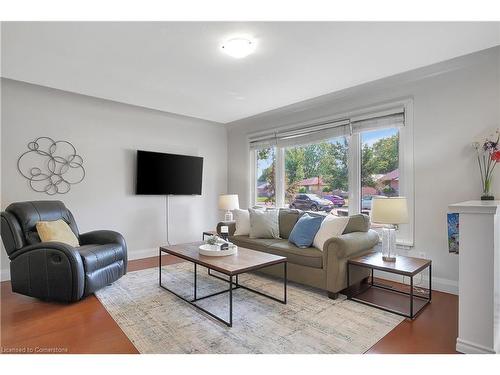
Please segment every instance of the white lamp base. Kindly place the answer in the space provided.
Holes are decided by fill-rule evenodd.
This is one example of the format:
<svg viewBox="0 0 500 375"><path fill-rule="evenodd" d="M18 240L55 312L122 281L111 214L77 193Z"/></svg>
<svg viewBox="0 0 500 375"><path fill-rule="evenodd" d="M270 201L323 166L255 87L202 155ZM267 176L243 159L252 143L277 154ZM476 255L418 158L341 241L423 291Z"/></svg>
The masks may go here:
<svg viewBox="0 0 500 375"><path fill-rule="evenodd" d="M225 214L225 221L227 222L229 221L233 221L233 213L229 210L227 210Z"/></svg>
<svg viewBox="0 0 500 375"><path fill-rule="evenodd" d="M394 227L386 228L388 227L382 229L382 259L387 262L395 262L396 260L395 254L396 242L396 231Z"/></svg>

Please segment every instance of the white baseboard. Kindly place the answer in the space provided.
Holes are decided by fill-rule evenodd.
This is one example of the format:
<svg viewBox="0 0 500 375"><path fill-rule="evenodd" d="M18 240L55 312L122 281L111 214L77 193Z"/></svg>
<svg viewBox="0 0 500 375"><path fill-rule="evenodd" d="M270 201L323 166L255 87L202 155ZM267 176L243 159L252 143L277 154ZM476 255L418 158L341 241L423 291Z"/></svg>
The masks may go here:
<svg viewBox="0 0 500 375"><path fill-rule="evenodd" d="M2 268L0 271L0 281L6 281L10 280L10 269L8 268Z"/></svg>
<svg viewBox="0 0 500 375"><path fill-rule="evenodd" d="M452 294L457 295L459 294L458 285L458 281L435 277L432 277L432 289L435 290Z"/></svg>
<svg viewBox="0 0 500 375"><path fill-rule="evenodd" d="M496 354L495 350L493 348L489 348L482 345L473 343L459 338L457 338L456 345L456 350L461 353L470 354Z"/></svg>
<svg viewBox="0 0 500 375"><path fill-rule="evenodd" d="M155 256L159 256L158 255L159 248L147 248L145 249L129 250L128 253L128 260L134 260L146 258Z"/></svg>
<svg viewBox="0 0 500 375"><path fill-rule="evenodd" d="M458 295L458 281L440 278L432 276L432 290ZM382 272L375 272L375 278L379 277L379 278L393 281L403 283L403 276L390 273ZM414 285L420 287L427 288L428 284L428 277L426 276L421 278L417 275L414 279ZM404 282L409 285L409 278L404 276Z"/></svg>

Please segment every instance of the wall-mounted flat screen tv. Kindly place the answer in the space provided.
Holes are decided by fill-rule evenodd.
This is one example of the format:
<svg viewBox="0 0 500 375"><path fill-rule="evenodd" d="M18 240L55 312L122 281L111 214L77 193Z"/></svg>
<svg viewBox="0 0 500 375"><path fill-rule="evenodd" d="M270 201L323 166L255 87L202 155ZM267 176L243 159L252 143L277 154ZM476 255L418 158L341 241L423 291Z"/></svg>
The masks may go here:
<svg viewBox="0 0 500 375"><path fill-rule="evenodd" d="M162 153L138 150L137 157L136 194L141 195L201 195L202 187L203 158L192 156Z"/></svg>

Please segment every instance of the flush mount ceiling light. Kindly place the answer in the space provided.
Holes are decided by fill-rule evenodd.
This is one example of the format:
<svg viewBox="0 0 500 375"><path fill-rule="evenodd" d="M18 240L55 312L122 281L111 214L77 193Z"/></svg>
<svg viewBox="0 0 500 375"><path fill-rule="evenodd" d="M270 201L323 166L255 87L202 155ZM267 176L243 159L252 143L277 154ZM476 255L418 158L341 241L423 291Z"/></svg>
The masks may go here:
<svg viewBox="0 0 500 375"><path fill-rule="evenodd" d="M249 55L255 51L256 45L255 41L247 38L243 38L239 37L240 38L233 38L226 41L221 47L223 52L235 58L243 58Z"/></svg>

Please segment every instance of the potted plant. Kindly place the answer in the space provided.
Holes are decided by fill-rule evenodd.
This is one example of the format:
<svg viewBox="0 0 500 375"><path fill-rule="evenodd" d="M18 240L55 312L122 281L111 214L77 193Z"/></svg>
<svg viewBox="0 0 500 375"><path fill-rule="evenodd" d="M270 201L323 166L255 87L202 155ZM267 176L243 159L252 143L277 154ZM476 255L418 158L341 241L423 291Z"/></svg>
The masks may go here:
<svg viewBox="0 0 500 375"><path fill-rule="evenodd" d="M499 143L500 139L500 133L497 128L495 135L487 138L482 142L474 142L473 146L476 151L477 158L480 171L482 186L482 191L481 200L494 200L494 196L491 195L492 182L493 172L498 161L500 161L500 147Z"/></svg>
<svg viewBox="0 0 500 375"><path fill-rule="evenodd" d="M215 236L210 236L205 242L209 247L209 249L214 251L219 250L219 248L218 244L219 240L218 236L217 236L213 235Z"/></svg>

